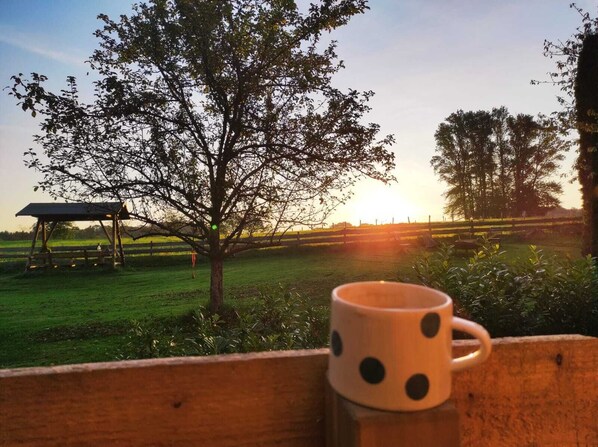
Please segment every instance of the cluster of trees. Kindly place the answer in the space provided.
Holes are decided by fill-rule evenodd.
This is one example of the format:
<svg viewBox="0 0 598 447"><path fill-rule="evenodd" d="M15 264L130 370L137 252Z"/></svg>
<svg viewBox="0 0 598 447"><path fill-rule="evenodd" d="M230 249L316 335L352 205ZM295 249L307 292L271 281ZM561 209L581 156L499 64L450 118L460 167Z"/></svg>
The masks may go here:
<svg viewBox="0 0 598 447"><path fill-rule="evenodd" d="M536 117L527 114L511 115L504 106L487 111L467 111L459 110L448 117L439 125L435 134L437 154L430 161L437 175L450 186L445 193L447 201L445 210L448 214L469 219L530 215L542 215L548 210L560 204L558 197L562 190L560 183L554 178L570 144L551 121L540 115Z"/></svg>
<svg viewBox="0 0 598 447"><path fill-rule="evenodd" d="M24 231L17 231L13 232L5 231L0 231L0 241L12 241L25 240L29 240L33 237L32 232Z"/></svg>
<svg viewBox="0 0 598 447"><path fill-rule="evenodd" d="M52 234L52 239L59 239L63 240L68 239L93 239L104 238L106 237L104 231L100 225L91 225L85 228L79 228L74 222L58 222ZM25 240L32 240L34 232L34 227L28 231L17 231L13 232L5 231L0 231L0 240L8 241ZM107 232L110 234L111 230L111 225L107 224L105 226Z"/></svg>

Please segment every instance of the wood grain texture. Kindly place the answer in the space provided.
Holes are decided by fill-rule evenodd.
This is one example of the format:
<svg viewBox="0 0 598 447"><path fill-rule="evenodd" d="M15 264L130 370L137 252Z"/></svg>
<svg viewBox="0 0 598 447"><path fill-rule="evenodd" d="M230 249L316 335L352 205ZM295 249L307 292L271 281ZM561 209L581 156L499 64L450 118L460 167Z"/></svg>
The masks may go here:
<svg viewBox="0 0 598 447"><path fill-rule="evenodd" d="M458 412L451 401L429 410L414 412L395 412L375 410L348 401L334 391L328 383L326 389L326 425L327 447L460 447Z"/></svg>
<svg viewBox="0 0 598 447"><path fill-rule="evenodd" d="M492 353L487 361L479 367L454 374L452 396L460 415L462 446L573 447L598 447L598 339L573 335L536 337L508 338L494 340ZM475 348L475 342L464 341L455 346L455 355L461 355Z"/></svg>
<svg viewBox="0 0 598 447"><path fill-rule="evenodd" d="M308 351L296 351L208 357L149 360L9 370L0 370L0 446L106 446L176 445L219 446L323 446L325 442L325 377L328 349ZM598 338L569 335L561 336L493 339L493 352L485 364L454 375L452 400L459 411L461 446L574 447L598 447ZM475 350L475 342L456 341L455 356Z"/></svg>
<svg viewBox="0 0 598 447"><path fill-rule="evenodd" d="M318 446L324 443L324 391L327 350L256 354L125 362L5 371L0 373L0 445L71 446L139 446L143 445L166 446Z"/></svg>

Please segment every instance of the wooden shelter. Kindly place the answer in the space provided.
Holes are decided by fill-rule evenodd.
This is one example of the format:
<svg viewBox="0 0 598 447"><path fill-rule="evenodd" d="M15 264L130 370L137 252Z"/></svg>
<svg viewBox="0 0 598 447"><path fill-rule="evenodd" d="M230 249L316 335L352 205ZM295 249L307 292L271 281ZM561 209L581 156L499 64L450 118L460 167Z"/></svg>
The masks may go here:
<svg viewBox="0 0 598 447"><path fill-rule="evenodd" d="M84 257L87 262L89 257L97 257L102 263L106 254L110 257L113 268L118 263L124 265L125 261L121 235L120 222L130 218L126 205L122 202L101 202L97 203L31 203L16 214L16 216L31 216L37 218L37 223L35 228L29 257L27 263L27 269L35 268L40 260L44 266L54 266L53 257L68 257L73 258ZM90 254L85 250L81 252L62 252L54 254L48 249L48 242L58 222L66 222L69 221L98 221L107 237L112 250L106 253L100 250ZM36 242L41 232L42 244L39 253L35 253ZM107 230L102 221L110 220L112 224L111 235Z"/></svg>

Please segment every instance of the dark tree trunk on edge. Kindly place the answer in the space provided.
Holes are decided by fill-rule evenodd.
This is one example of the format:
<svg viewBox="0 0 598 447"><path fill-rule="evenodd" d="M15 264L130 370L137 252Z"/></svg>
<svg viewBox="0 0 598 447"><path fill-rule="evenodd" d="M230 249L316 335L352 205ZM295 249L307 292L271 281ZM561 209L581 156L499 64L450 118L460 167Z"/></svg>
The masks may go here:
<svg viewBox="0 0 598 447"><path fill-rule="evenodd" d="M577 125L580 137L580 146L579 157L577 165L583 200L584 224L582 246L582 251L584 255L590 254L593 258L598 258L598 35L587 35L584 40L579 56L575 84L575 95L577 119Z"/></svg>
<svg viewBox="0 0 598 447"><path fill-rule="evenodd" d="M217 313L220 309L223 303L223 258L219 256L210 258L211 267L210 284L210 296L209 309L211 313Z"/></svg>

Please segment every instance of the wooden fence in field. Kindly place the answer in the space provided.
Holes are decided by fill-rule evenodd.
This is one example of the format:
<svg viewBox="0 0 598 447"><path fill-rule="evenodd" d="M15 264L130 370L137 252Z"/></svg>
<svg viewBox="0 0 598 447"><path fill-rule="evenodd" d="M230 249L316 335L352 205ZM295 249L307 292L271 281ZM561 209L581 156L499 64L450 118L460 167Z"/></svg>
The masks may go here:
<svg viewBox="0 0 598 447"><path fill-rule="evenodd" d="M326 430L334 430L326 413L326 374L328 349L276 352L133 361L5 370L0 370L0 446L164 446L185 445L219 447L250 446L323 447L326 443ZM598 338L572 335L493 339L493 352L485 364L453 375L452 400L457 411L461 447L547 446L558 447L597 447L598 440ZM404 446L400 438L389 438L385 419L379 419L376 424L354 434L351 445L367 447ZM475 349L475 341L453 341L454 356L463 355ZM447 445L440 439L432 445Z"/></svg>
<svg viewBox="0 0 598 447"><path fill-rule="evenodd" d="M541 231L575 232L581 229L581 218L527 218L525 219L513 219L443 222L389 224L384 225L352 227L328 230L315 230L307 232L288 232L272 236L244 237L239 239L238 244L246 244L258 248L266 246L292 246L318 244L333 244L385 242L409 244L419 237L426 236L441 238L464 236L481 236L488 233L519 234ZM148 255L172 253L189 253L191 248L186 244L179 242L163 242L155 243L149 242L128 244L124 246L126 255ZM56 246L51 248L58 258L75 257L82 259L95 256L95 248L88 246ZM29 248L22 247L18 248L0 248L0 259L19 259L28 258Z"/></svg>

